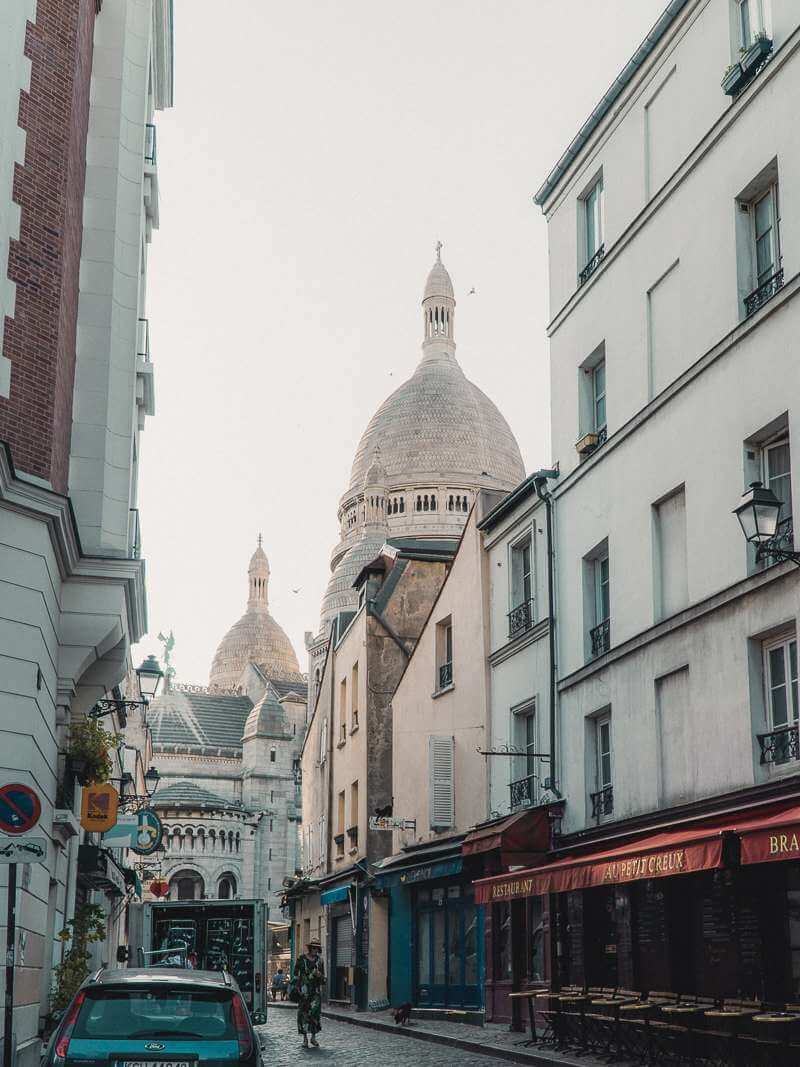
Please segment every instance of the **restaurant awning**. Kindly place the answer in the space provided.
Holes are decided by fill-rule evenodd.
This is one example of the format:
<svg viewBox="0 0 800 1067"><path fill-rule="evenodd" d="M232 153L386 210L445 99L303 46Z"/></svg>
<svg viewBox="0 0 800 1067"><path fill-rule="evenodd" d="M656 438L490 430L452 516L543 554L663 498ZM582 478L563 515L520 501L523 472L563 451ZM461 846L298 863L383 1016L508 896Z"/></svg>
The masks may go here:
<svg viewBox="0 0 800 1067"><path fill-rule="evenodd" d="M466 837L462 845L462 856L476 855L496 851L500 853L500 861L504 865L533 863L550 849L551 826L550 809L544 806L525 810L500 820L496 820L477 828Z"/></svg>
<svg viewBox="0 0 800 1067"><path fill-rule="evenodd" d="M659 833L611 850L564 859L547 864L475 882L475 901L480 904L622 883L695 872L720 867L722 863L723 837L724 828L717 825Z"/></svg>
<svg viewBox="0 0 800 1067"><path fill-rule="evenodd" d="M777 813L742 821L737 824L736 829L741 841L741 852L740 861L743 865L784 860L800 859L800 805L794 805Z"/></svg>

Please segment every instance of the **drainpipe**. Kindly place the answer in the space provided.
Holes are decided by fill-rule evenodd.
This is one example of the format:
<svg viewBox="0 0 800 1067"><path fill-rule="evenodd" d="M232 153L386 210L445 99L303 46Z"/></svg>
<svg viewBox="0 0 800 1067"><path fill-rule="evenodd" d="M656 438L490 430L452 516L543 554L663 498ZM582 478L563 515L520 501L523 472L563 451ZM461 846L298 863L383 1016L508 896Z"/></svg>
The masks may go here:
<svg viewBox="0 0 800 1067"><path fill-rule="evenodd" d="M549 788L557 797L561 795L557 787L556 764L556 746L556 631L554 577L554 562L555 554L553 538L553 524L552 520L553 504L552 495L545 487L549 479L556 479L560 475L557 469L539 470L533 477L538 498L544 503L546 512L546 525L548 572L549 655L550 690L549 697L549 747L551 771L549 782Z"/></svg>

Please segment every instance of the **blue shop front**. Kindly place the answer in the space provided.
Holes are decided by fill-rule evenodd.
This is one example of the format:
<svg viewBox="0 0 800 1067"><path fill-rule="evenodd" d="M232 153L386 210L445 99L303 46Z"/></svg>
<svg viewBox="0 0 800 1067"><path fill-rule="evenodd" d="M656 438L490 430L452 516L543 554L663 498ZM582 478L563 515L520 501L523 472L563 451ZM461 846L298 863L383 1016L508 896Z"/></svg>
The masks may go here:
<svg viewBox="0 0 800 1067"><path fill-rule="evenodd" d="M380 873L376 874L373 894L389 896L389 1001L394 1007L407 1002L418 1008L441 1008L482 1009L484 983L483 948L484 941L482 908L475 904L472 876L463 872L459 844L443 853L440 846L426 856L419 852L392 857L383 863Z"/></svg>

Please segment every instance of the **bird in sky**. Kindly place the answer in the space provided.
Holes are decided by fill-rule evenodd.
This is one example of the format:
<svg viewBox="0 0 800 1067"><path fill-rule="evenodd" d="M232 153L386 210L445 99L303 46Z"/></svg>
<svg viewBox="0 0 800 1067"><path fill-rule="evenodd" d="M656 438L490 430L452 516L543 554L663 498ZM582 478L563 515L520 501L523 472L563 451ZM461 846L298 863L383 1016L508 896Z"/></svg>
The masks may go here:
<svg viewBox="0 0 800 1067"><path fill-rule="evenodd" d="M476 294L476 290L475 287L472 287L469 291L468 295L471 295Z"/></svg>
<svg viewBox="0 0 800 1067"><path fill-rule="evenodd" d="M302 587L298 587L300 588L293 588L292 591L295 595L296 594L300 592Z"/></svg>

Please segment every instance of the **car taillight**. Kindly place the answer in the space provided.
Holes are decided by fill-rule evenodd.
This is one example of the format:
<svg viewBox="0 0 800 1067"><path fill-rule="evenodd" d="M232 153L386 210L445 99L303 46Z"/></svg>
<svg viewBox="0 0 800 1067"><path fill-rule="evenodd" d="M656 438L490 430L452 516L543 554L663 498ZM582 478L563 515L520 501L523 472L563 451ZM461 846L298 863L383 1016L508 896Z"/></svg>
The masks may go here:
<svg viewBox="0 0 800 1067"><path fill-rule="evenodd" d="M252 1045L251 1030L247 1016L247 1012L241 997L234 995L232 1003L232 1007L234 1023L236 1028L240 1059L249 1057L252 1052Z"/></svg>
<svg viewBox="0 0 800 1067"><path fill-rule="evenodd" d="M61 1031L55 1046L55 1055L62 1059L66 1059L71 1037L77 1018L86 996L85 992L82 991L77 994L64 1019Z"/></svg>

